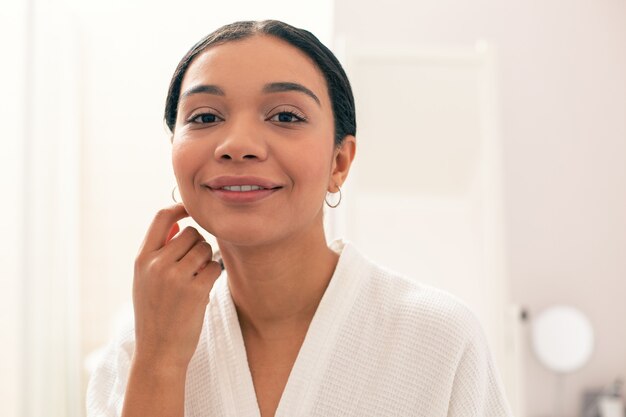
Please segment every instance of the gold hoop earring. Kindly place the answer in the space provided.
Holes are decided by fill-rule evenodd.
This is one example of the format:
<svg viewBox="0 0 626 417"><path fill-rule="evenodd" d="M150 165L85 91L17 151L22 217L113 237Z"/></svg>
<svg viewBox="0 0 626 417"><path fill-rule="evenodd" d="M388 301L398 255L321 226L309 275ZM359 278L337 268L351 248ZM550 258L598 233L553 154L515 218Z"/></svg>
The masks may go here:
<svg viewBox="0 0 626 417"><path fill-rule="evenodd" d="M326 195L325 201L328 206L332 208L336 208L340 203L342 198L342 195L340 187L337 185L338 190L339 194L339 200L335 205L331 205L327 200L327 196ZM335 194L337 193L333 193L331 194Z"/></svg>
<svg viewBox="0 0 626 417"><path fill-rule="evenodd" d="M177 187L177 185L175 185L174 188L173 188L171 193L172 199L175 203L180 203L176 200L175 195L175 191Z"/></svg>

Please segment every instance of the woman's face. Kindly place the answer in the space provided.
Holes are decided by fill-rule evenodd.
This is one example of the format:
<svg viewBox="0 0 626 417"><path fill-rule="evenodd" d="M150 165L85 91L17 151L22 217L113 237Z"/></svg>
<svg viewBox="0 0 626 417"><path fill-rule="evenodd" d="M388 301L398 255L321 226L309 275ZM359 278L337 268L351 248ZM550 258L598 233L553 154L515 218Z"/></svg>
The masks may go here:
<svg viewBox="0 0 626 417"><path fill-rule="evenodd" d="M321 225L322 208L327 191L336 192L335 184L343 182L333 172L335 165L334 129L332 108L324 77L309 57L284 41L270 36L256 36L212 47L197 56L186 72L182 84L172 151L173 168L184 204L188 212L200 226L219 239L242 245L254 245L274 242ZM264 189L250 191L222 188L228 184L260 186Z"/></svg>

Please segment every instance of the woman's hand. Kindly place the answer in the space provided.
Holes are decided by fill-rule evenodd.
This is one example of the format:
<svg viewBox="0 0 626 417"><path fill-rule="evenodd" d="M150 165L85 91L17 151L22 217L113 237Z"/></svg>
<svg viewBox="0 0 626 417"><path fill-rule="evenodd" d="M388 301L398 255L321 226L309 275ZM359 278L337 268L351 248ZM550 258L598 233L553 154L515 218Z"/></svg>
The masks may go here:
<svg viewBox="0 0 626 417"><path fill-rule="evenodd" d="M212 260L212 248L194 227L187 227L178 236L174 237L179 229L177 221L188 216L183 204L179 203L158 212L152 222L136 258L134 270L133 296L136 344L133 360L164 371L178 371L186 369L197 347L211 288L221 272L220 264Z"/></svg>

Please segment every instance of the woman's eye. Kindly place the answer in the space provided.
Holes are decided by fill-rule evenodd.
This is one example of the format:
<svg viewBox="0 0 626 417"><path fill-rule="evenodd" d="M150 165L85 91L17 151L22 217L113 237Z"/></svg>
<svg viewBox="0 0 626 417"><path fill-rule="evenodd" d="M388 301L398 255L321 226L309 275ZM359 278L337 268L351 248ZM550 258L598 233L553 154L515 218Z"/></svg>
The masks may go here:
<svg viewBox="0 0 626 417"><path fill-rule="evenodd" d="M296 115L296 114L292 112L288 112L284 111L286 112L281 112L276 114L270 118L271 121L283 123L293 123L302 122L306 120L304 116Z"/></svg>
<svg viewBox="0 0 626 417"><path fill-rule="evenodd" d="M220 118L214 114L208 113L204 113L195 116L190 119L191 122L199 124L210 124L218 122Z"/></svg>

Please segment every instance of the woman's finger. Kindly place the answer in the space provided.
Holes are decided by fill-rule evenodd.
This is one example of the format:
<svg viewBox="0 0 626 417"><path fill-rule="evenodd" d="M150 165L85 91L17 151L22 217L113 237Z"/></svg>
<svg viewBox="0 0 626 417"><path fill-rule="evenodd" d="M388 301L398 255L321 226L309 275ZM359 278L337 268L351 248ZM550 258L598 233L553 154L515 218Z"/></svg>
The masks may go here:
<svg viewBox="0 0 626 417"><path fill-rule="evenodd" d="M163 247L157 252L159 257L164 261L171 263L180 262L194 246L199 242L205 241L205 238L197 230L197 229L191 226L188 226L170 240L167 245Z"/></svg>
<svg viewBox="0 0 626 417"><path fill-rule="evenodd" d="M170 231L176 222L188 216L186 209L182 203L179 203L160 210L158 211L150 225L147 233L140 249L140 253L157 251L165 245Z"/></svg>
<svg viewBox="0 0 626 417"><path fill-rule="evenodd" d="M206 266L200 270L195 274L191 284L195 286L198 290L205 298L205 303L208 303L209 299L209 295L212 288L216 280L218 279L222 272L221 267L219 263L215 261L211 261L206 264Z"/></svg>
<svg viewBox="0 0 626 417"><path fill-rule="evenodd" d="M186 254L179 262L181 270L188 270L194 273L202 269L202 266L206 264L212 260L212 249L209 243L205 241L198 241Z"/></svg>

